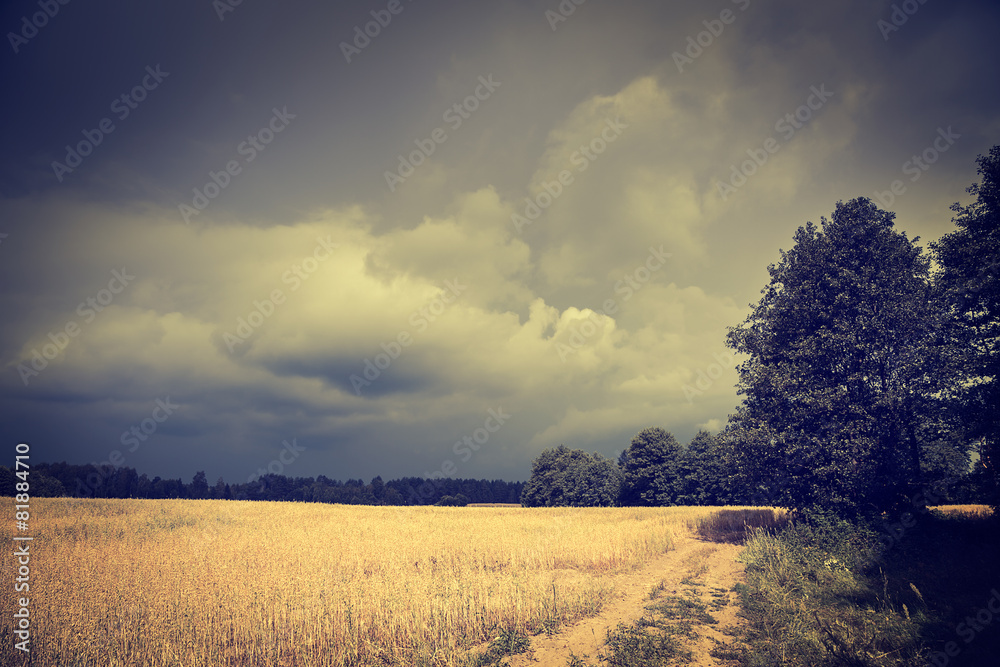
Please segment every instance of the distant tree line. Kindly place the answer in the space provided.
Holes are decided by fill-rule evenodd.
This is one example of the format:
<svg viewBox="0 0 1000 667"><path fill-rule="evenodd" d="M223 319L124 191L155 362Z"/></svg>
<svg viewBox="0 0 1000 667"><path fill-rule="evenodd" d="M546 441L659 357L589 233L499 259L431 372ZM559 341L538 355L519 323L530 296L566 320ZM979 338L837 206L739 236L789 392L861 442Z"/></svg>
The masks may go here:
<svg viewBox="0 0 1000 667"><path fill-rule="evenodd" d="M199 470L187 485L180 479L150 478L129 467L79 465L63 463L35 463L30 470L31 495L38 497L68 497L168 499L175 498L198 499L234 499L312 502L369 505L462 505L470 503L518 503L524 483L492 480L454 479L450 478L428 479L410 477L383 482L382 477L374 477L368 485L362 479L334 480L323 475L305 478L268 474L253 482L229 484L220 477L211 487L204 472ZM0 465L0 496L14 496L16 479L12 469Z"/></svg>
<svg viewBox="0 0 1000 667"><path fill-rule="evenodd" d="M679 444L673 435L658 426L640 431L616 461L602 456L568 448L564 445L544 451L533 463L532 474L521 495L521 503L528 507L551 506L654 506L750 504L755 500L761 502L762 498L752 499L746 489L733 484L731 460L719 439L706 431L700 431L686 447Z"/></svg>
<svg viewBox="0 0 1000 667"><path fill-rule="evenodd" d="M734 440L735 431L725 431L717 436L702 430L686 446L679 444L672 434L659 427L650 427L638 433L617 460L560 445L544 451L533 463L531 478L524 485L519 501L526 507L557 507L670 506L693 505L787 505L780 483L752 485L739 470L741 450ZM989 503L989 481L984 468L953 467L939 469L934 488L943 502L968 503ZM781 482L784 472L776 470L773 476Z"/></svg>

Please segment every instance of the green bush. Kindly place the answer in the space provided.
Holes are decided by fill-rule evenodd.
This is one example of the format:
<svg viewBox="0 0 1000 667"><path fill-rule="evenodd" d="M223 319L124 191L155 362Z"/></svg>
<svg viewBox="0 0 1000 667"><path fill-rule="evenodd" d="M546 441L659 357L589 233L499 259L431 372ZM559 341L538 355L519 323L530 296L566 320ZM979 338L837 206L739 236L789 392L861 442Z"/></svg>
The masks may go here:
<svg viewBox="0 0 1000 667"><path fill-rule="evenodd" d="M465 495L460 493L456 496L445 495L434 504L437 506L458 506L463 507L469 504L469 500Z"/></svg>

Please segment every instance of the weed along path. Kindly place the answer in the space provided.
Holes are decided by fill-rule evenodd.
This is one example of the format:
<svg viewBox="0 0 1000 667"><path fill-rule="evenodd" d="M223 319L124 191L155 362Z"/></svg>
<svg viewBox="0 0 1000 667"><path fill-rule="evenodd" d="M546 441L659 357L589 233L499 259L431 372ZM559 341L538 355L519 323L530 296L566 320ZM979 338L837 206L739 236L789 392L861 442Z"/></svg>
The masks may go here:
<svg viewBox="0 0 1000 667"><path fill-rule="evenodd" d="M530 651L507 658L511 667L566 667L574 656L580 660L572 664L591 666L603 664L599 659L602 652L609 653L606 642L609 630L614 631L622 624L633 628L640 619L662 622L658 627L677 637L678 657L690 651L690 664L701 666L731 665L735 663L709 655L719 644L733 642L733 637L727 634L737 623L736 593L731 589L743 578L743 565L735 560L742 547L738 545L710 542L686 533L675 534L673 549L636 571L614 577L615 591L597 616L581 620L550 636L542 635L532 637ZM705 612L718 622L712 624Z"/></svg>

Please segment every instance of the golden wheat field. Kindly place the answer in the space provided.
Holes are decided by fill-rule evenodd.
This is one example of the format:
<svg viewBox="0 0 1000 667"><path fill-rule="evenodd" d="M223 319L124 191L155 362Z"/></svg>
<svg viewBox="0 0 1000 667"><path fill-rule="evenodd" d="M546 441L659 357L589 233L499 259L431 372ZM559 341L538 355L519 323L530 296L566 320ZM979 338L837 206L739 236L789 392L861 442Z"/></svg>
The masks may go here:
<svg viewBox="0 0 1000 667"><path fill-rule="evenodd" d="M967 516L971 518L978 518L990 516L992 512L991 506L979 504L966 504L964 505L942 505L929 507L929 509L936 509L948 514Z"/></svg>
<svg viewBox="0 0 1000 667"><path fill-rule="evenodd" d="M470 648L511 630L531 635L596 612L610 591L612 574L635 568L671 547L672 536L716 508L508 508L378 507L237 501L32 499L30 608L33 664L113 667L164 666L461 665ZM12 647L13 596L7 586L0 605L0 641ZM4 572L16 571L9 536L0 563Z"/></svg>

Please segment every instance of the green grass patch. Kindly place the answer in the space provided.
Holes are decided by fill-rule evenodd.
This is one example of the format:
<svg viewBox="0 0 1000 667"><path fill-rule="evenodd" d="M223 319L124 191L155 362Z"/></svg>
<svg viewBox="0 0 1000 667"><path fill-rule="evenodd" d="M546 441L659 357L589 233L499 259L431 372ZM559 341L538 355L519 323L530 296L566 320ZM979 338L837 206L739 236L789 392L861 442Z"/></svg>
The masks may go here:
<svg viewBox="0 0 1000 667"><path fill-rule="evenodd" d="M658 667L688 663L693 659L693 653L687 646L688 641L697 637L694 629L696 625L716 624L717 620L709 612L710 607L719 609L727 603L718 601L717 595L727 596L724 589L704 590L712 600L707 603L701 600L701 591L697 587L705 585L694 581L688 582L689 588L680 595L664 596L665 584L661 581L648 595L655 602L646 606L646 614L632 625L621 624L615 629L610 631L600 657L601 664L610 667ZM568 663L568 667L590 667L590 663L573 654Z"/></svg>
<svg viewBox="0 0 1000 667"><path fill-rule="evenodd" d="M653 587L648 595L648 600L654 600L664 593L666 586L665 580L661 579L659 583Z"/></svg>
<svg viewBox="0 0 1000 667"><path fill-rule="evenodd" d="M709 603L709 609L713 611L718 611L728 605L728 593L726 589L722 588L712 588L709 593L711 599Z"/></svg>
<svg viewBox="0 0 1000 667"><path fill-rule="evenodd" d="M647 621L631 626L620 624L617 629L610 631L606 642L607 650L602 656L602 661L610 667L659 667L679 661L689 662L692 656L669 626L665 627L656 621Z"/></svg>
<svg viewBox="0 0 1000 667"><path fill-rule="evenodd" d="M527 636L515 631L503 631L491 642L489 647L483 654L477 655L471 667L486 667L497 665L503 666L507 664L504 658L524 652L530 649L530 641Z"/></svg>
<svg viewBox="0 0 1000 667"><path fill-rule="evenodd" d="M955 632L964 617L985 607L1000 578L996 565L999 532L993 519L978 517L949 516L931 513L916 516L906 531L890 540L876 529L833 520L794 523L778 532L753 531L740 558L746 563L746 585L738 588L743 615L750 621L741 634L749 649L741 659L746 666L785 664L813 666L903 667L913 665L992 665L999 650L1000 615L966 644ZM953 642L960 655L946 656L948 642ZM879 549L879 540L889 548ZM939 663L928 662L937 655Z"/></svg>
<svg viewBox="0 0 1000 667"><path fill-rule="evenodd" d="M682 596L671 596L649 608L655 612L664 619L681 622L689 625L693 623L715 624L719 621L708 613L708 606L704 603L694 594Z"/></svg>

